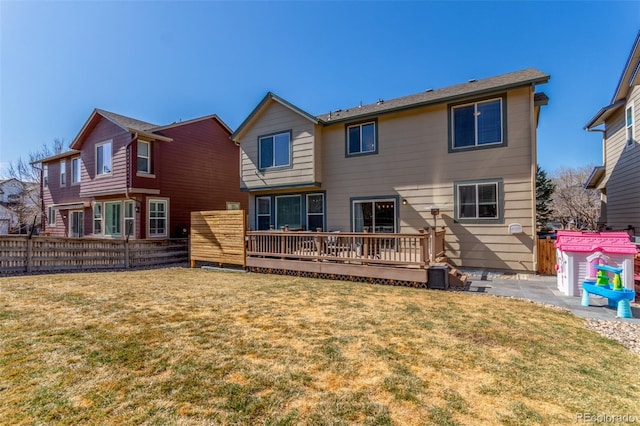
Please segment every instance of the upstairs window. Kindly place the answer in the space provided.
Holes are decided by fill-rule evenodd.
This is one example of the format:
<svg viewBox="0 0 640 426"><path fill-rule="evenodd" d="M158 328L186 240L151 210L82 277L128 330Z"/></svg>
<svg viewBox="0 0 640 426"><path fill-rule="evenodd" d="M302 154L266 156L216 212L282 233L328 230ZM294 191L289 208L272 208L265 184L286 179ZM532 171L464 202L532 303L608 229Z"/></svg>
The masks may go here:
<svg viewBox="0 0 640 426"><path fill-rule="evenodd" d="M137 146L137 171L143 173L151 173L151 167L150 158L151 146L150 142L142 141L138 141Z"/></svg>
<svg viewBox="0 0 640 426"><path fill-rule="evenodd" d="M48 166L49 165L45 164L43 166L43 185L46 189L48 186Z"/></svg>
<svg viewBox="0 0 640 426"><path fill-rule="evenodd" d="M96 146L96 173L98 176L111 174L112 168L112 143L109 141Z"/></svg>
<svg viewBox="0 0 640 426"><path fill-rule="evenodd" d="M60 185L62 186L66 186L66 160L61 160L60 163Z"/></svg>
<svg viewBox="0 0 640 426"><path fill-rule="evenodd" d="M265 169L281 167L286 167L291 165L291 131L259 137L259 169Z"/></svg>
<svg viewBox="0 0 640 426"><path fill-rule="evenodd" d="M376 121L347 126L347 156L371 153L377 153L377 142Z"/></svg>
<svg viewBox="0 0 640 426"><path fill-rule="evenodd" d="M81 181L81 159L80 157L76 157L71 160L72 185L73 184L82 182Z"/></svg>
<svg viewBox="0 0 640 426"><path fill-rule="evenodd" d="M453 150L498 145L502 145L505 143L504 130L504 98L497 98L484 101L457 105L450 108L450 127L452 146Z"/></svg>
<svg viewBox="0 0 640 426"><path fill-rule="evenodd" d="M634 124L633 105L629 105L626 109L625 115L626 137L627 146L632 145L634 140Z"/></svg>

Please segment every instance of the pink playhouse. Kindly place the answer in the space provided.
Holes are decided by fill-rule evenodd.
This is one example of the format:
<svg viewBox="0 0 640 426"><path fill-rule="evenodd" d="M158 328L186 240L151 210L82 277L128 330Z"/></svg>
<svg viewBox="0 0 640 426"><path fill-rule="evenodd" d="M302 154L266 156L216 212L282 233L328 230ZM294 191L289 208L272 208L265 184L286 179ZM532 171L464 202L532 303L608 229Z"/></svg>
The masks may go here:
<svg viewBox="0 0 640 426"><path fill-rule="evenodd" d="M623 287L634 290L634 255L638 253L636 246L630 242L629 235L625 232L602 232L558 231L555 245L557 253L557 281L559 291L568 296L580 296L582 291L581 282L588 278L594 278L596 274L594 265L603 264L623 269L621 276Z"/></svg>

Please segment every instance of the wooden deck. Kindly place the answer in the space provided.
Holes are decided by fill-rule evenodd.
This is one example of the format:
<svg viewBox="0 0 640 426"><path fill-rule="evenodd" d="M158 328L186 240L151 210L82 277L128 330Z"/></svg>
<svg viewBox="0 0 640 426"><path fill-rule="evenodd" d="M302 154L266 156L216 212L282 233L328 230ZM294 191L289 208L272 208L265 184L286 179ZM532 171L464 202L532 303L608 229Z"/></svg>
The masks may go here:
<svg viewBox="0 0 640 426"><path fill-rule="evenodd" d="M380 280L422 284L426 284L428 268L444 256L444 230L436 231L432 229L418 234L384 234L340 232L247 231L246 267L257 272L286 273L297 272L307 276L332 277L336 276L354 280L364 279L369 281Z"/></svg>

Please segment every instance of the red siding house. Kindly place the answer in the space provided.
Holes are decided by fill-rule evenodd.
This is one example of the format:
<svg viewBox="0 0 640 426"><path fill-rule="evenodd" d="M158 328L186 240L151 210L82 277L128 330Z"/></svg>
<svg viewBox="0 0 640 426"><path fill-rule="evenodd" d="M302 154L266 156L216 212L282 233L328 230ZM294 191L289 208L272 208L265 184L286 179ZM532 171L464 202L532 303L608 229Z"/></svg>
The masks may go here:
<svg viewBox="0 0 640 426"><path fill-rule="evenodd" d="M230 139L231 130L216 114L163 126L152 124L102 110L95 109L70 146L70 151L41 160L42 168L42 200L44 209L43 228L51 236L123 238L170 238L187 236L190 224L190 213L194 211L235 209L247 209L247 195L239 190L239 148Z"/></svg>

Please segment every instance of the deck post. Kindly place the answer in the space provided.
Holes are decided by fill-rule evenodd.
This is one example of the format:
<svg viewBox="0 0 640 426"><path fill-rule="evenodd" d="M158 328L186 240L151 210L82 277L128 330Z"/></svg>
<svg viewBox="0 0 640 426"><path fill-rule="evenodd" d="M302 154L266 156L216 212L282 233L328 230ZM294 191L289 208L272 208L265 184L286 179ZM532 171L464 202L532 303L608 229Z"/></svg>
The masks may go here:
<svg viewBox="0 0 640 426"><path fill-rule="evenodd" d="M430 227L429 230L429 248L430 246L429 255L429 262L434 263L436 259L435 260L436 250L436 230L434 227Z"/></svg>
<svg viewBox="0 0 640 426"><path fill-rule="evenodd" d="M427 233L427 228L424 228L419 230L419 231L422 235L420 242L421 242L420 247L420 257L422 263L426 269L429 263L428 260L428 246L429 236Z"/></svg>
<svg viewBox="0 0 640 426"><path fill-rule="evenodd" d="M27 240L26 261L26 273L31 275L32 269L33 241L31 237L31 235Z"/></svg>
<svg viewBox="0 0 640 426"><path fill-rule="evenodd" d="M363 238L363 250L362 254L364 259L367 259L369 255L369 243L370 243L369 239L365 235ZM368 227L364 227L363 229L363 233L366 234L370 231ZM365 261L363 264L367 264Z"/></svg>

